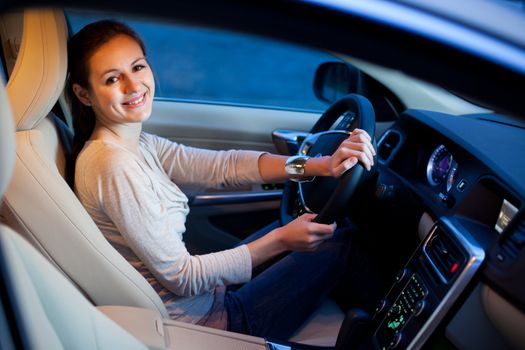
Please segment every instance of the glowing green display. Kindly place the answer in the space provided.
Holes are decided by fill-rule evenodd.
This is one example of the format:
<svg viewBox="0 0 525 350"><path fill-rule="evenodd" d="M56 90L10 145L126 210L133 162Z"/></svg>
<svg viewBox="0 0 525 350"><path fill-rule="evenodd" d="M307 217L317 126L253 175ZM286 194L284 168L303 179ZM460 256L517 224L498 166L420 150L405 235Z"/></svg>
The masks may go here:
<svg viewBox="0 0 525 350"><path fill-rule="evenodd" d="M404 323L404 317L402 314L401 316L389 322L388 321L387 327L393 330L395 330L401 325Z"/></svg>

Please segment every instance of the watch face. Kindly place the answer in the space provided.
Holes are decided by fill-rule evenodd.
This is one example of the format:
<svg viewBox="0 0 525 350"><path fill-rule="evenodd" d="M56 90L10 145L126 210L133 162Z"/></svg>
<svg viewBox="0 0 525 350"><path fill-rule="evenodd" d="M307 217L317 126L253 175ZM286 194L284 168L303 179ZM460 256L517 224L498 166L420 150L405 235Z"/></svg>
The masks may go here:
<svg viewBox="0 0 525 350"><path fill-rule="evenodd" d="M287 174L292 175L304 175L305 171L305 164L308 159L308 157L304 156L296 156L288 158L288 159L285 165L285 169Z"/></svg>

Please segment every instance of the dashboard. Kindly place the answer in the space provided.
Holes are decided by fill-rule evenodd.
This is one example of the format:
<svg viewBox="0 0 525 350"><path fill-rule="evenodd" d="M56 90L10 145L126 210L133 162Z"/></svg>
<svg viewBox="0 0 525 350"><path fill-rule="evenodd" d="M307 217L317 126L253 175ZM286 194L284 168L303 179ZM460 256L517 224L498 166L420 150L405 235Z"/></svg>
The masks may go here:
<svg viewBox="0 0 525 350"><path fill-rule="evenodd" d="M514 309L523 314L525 310L525 249L525 161L519 151L525 149L525 128L520 125L495 122L492 115L455 116L420 110L408 110L386 131L378 142L378 159L380 166L380 182L392 192L396 203L388 208L397 212L389 217L401 216L405 212L417 207L431 218L434 225L400 273L406 277L401 285L397 279L375 316L377 324L374 341L377 348L404 348L422 344L421 334L414 331L423 327L436 327L437 317L450 319L444 305L457 313L463 308L450 297L465 301L475 286L488 286L501 295ZM453 338L454 330L447 329L447 333ZM427 316L421 319L423 305ZM413 202L412 207L406 205L406 201Z"/></svg>
<svg viewBox="0 0 525 350"><path fill-rule="evenodd" d="M446 215L459 215L476 220L492 228L495 233L501 233L523 205L525 194L525 162L519 155L519 149L525 149L525 130L520 127L500 124L484 119L480 116L453 116L432 112L409 110L383 136L378 143L378 155L383 171L392 172L419 197L424 201L426 208L432 216L436 218Z"/></svg>

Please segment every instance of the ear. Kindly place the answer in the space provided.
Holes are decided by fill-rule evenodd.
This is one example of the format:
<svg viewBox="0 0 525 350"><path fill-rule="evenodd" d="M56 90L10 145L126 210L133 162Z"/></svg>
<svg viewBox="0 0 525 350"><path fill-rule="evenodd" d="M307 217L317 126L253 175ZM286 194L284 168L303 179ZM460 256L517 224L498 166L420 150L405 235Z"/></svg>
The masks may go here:
<svg viewBox="0 0 525 350"><path fill-rule="evenodd" d="M82 103L87 106L91 106L91 101L90 99L88 90L84 88L78 84L73 84L72 87L73 91L77 97L81 102Z"/></svg>

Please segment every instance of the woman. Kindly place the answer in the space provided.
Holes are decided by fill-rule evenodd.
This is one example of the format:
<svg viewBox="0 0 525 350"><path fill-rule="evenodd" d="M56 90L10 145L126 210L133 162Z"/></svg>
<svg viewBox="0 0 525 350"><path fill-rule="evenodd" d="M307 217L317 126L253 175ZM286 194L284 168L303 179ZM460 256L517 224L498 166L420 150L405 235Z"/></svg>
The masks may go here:
<svg viewBox="0 0 525 350"><path fill-rule="evenodd" d="M77 155L75 175L75 192L107 239L151 284L161 297L173 319L260 336L286 338L302 323L335 285L347 255L349 235L335 234L336 224L326 225L312 222L314 215L305 214L282 228L275 225L251 237L234 248L211 254L191 256L186 249L183 240L185 219L189 212L187 198L178 186L190 184L214 187L260 182L277 183L298 175L290 175L284 170L287 157L251 151L213 151L190 148L141 131L143 122L151 115L154 92L154 79L147 61L143 41L128 27L115 21L100 21L87 26L72 37L68 45L69 69L66 91L75 120L75 151ZM365 131L355 130L332 156L308 159L304 165L304 176L339 176L359 161L369 170L373 164L374 150ZM255 266L263 270L259 275L251 276Z"/></svg>

